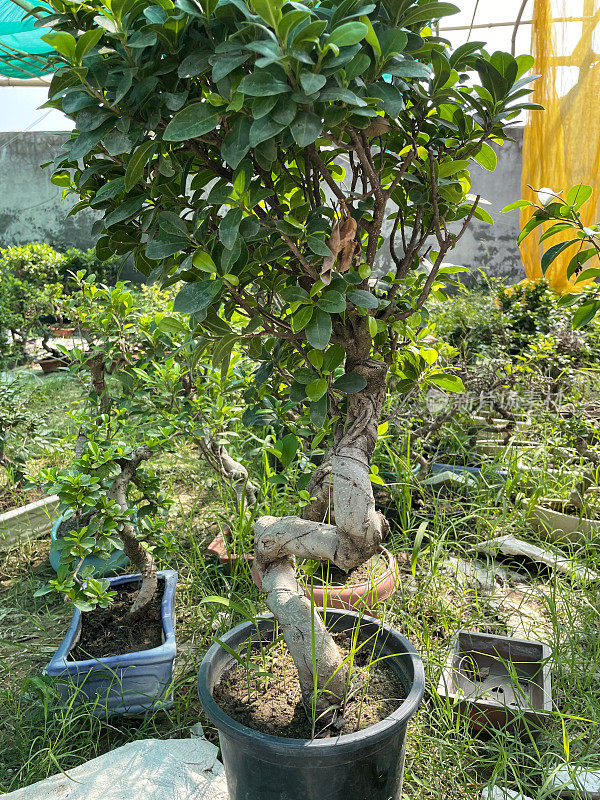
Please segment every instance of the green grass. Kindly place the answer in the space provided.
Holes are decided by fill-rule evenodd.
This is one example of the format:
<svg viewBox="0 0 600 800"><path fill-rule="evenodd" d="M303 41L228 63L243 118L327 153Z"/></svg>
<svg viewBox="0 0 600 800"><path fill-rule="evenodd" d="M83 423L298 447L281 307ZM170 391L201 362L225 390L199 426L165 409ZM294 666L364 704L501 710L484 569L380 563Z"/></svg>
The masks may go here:
<svg viewBox="0 0 600 800"><path fill-rule="evenodd" d="M534 494L567 496L578 464L563 464L551 455L551 444L567 446L557 419L537 406L529 435L541 444L528 463L519 467L519 453L509 455L509 477L505 484L480 488L459 505L435 503L430 496L422 513L413 512L410 502L415 482L407 482L395 492L403 525L393 530L389 546L399 557L401 578L397 593L380 612L415 644L425 663L428 687L420 711L409 728L404 796L412 800L476 800L484 784L492 781L540 800L551 796L546 779L553 769L564 764L600 769L600 585L572 583L568 577L534 565L482 559L492 574L499 566L519 574L508 584L498 578L494 592L485 592L475 583L462 580L450 558L471 562L477 542L509 532L540 545L549 544L530 526L520 498ZM50 576L47 540L32 541L1 555L0 576L0 792L11 791L71 767L136 738L188 736L188 728L200 719L213 741L216 733L203 715L196 696L196 671L212 639L241 620L240 616L225 607L201 603L210 594L234 598L250 613L264 610L262 598L252 582L247 565L241 563L232 574L203 554L218 527L236 518L230 496L191 447L183 447L156 462L165 489L175 500L168 523L176 542L162 565L180 571L176 602L178 651L174 709L142 719L99 721L82 708L63 708L42 670L64 634L72 612L60 599L34 598L33 594ZM514 602L514 593L531 594L530 604L537 615L535 623L552 648L554 708L548 728L536 739L519 740L507 730L488 736L476 735L435 690L451 637L460 627L505 635L528 623L527 617ZM56 433L66 430L66 410L81 397L79 386L67 376L46 377L34 400L47 412L49 425ZM263 495L257 513L284 514L294 511L295 492L267 485L263 461L255 449L251 467ZM578 564L600 569L597 544L559 547ZM251 525L238 519L233 528L235 550L248 551L251 545ZM30 466L64 463L69 453L63 448L40 454ZM587 375L575 383L586 399L596 399L598 382ZM376 458L380 468L402 469L382 446ZM556 475L546 472L552 464L561 470Z"/></svg>

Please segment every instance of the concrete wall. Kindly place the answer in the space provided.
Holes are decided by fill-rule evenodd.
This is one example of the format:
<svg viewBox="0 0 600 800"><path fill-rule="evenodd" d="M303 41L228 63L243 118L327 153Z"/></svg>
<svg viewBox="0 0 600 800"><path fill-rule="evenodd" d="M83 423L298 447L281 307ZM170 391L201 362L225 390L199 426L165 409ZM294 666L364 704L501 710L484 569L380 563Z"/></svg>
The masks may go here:
<svg viewBox="0 0 600 800"><path fill-rule="evenodd" d="M475 219L454 250L447 254L446 260L451 263L467 267L474 272L483 267L489 276L500 277L508 284L521 280L525 275L516 241L520 229L518 210L503 215L500 209L521 197L521 183L523 127L514 127L506 131L513 141L506 140L503 146L495 147L498 157L498 167L492 174L473 162L471 173L473 194L479 194L492 204L483 206L494 219L494 227ZM386 271L393 263L388 249L384 246L379 257L379 266ZM383 231L384 238L391 232L392 222L385 224ZM437 250L437 243L432 238L430 245ZM463 282L467 279L464 274L459 277Z"/></svg>
<svg viewBox="0 0 600 800"><path fill-rule="evenodd" d="M59 151L66 136L47 133L0 133L0 247L32 241L45 241L57 247L77 246L85 249L93 244L91 229L95 216L92 212L83 211L73 217L65 217L75 199L62 200L62 189L50 183L50 168L41 169L40 164L52 160ZM516 240L519 230L518 212L499 213L504 206L520 197L523 128L512 128L509 135L516 141L508 141L498 149L498 169L492 174L475 164L472 171L473 191L493 204L485 207L495 219L494 228L476 220L447 260L476 270L482 266L491 275L501 277L508 283L520 280L524 275ZM391 256L384 249L381 255L382 267L391 264Z"/></svg>
<svg viewBox="0 0 600 800"><path fill-rule="evenodd" d="M46 242L60 249L72 246L87 249L95 243L91 235L91 227L96 217L92 212L85 210L72 217L65 216L76 201L72 198L62 201L62 188L50 183L51 167L43 169L39 166L55 158L67 136L60 134L26 132L22 133L0 133L0 248L35 241Z"/></svg>
<svg viewBox="0 0 600 800"><path fill-rule="evenodd" d="M476 269L483 266L491 276L501 277L508 284L522 280L525 276L520 254L516 241L520 228L518 210L502 214L501 209L521 197L521 184L523 133L523 127L509 129L509 135L514 141L505 141L504 145L495 148L498 155L498 166L493 174L476 164L471 171L473 194L479 194L492 204L484 207L494 219L495 223L493 227L478 220L473 220L472 224L449 257L450 262Z"/></svg>

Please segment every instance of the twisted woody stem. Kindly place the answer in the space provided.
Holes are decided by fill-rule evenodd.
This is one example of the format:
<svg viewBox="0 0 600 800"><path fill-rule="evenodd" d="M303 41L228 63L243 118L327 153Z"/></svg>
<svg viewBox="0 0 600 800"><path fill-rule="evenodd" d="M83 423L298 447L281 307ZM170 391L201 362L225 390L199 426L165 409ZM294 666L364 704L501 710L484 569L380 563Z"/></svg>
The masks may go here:
<svg viewBox="0 0 600 800"><path fill-rule="evenodd" d="M131 614L142 612L149 604L155 595L158 583L156 563L152 555L137 538L133 525L128 521L123 524L121 535L124 553L141 573L142 581L137 595L130 609ZM129 458L121 462L121 471L115 478L109 493L110 498L118 504L123 512L128 511L127 489L130 482L135 478L136 472L141 463L149 459L152 454L148 446L140 445L133 450Z"/></svg>
<svg viewBox="0 0 600 800"><path fill-rule="evenodd" d="M328 561L345 570L355 568L374 555L389 529L387 521L376 509L370 477L370 462L376 443L378 421L385 401L387 364L367 358L359 361L348 359L346 369L362 375L366 381L366 388L349 397L344 428L334 445L331 457L331 468L318 471L320 483L312 489L317 498L308 509L307 518L263 516L255 524L255 556L267 605L277 619L298 671L305 709L325 719L342 703L347 683L347 671L337 646L296 580L295 557ZM326 506L330 521L325 523L323 510Z"/></svg>

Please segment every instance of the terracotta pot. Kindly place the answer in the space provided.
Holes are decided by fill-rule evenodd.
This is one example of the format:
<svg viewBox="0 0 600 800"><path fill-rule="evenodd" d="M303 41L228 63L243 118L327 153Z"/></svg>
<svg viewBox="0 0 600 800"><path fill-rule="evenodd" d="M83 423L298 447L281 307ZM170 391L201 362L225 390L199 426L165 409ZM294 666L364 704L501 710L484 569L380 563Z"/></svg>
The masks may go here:
<svg viewBox="0 0 600 800"><path fill-rule="evenodd" d="M64 367L68 367L71 361L66 357L59 358L50 356L39 360L39 364L45 374L53 373Z"/></svg>
<svg viewBox="0 0 600 800"><path fill-rule="evenodd" d="M533 524L538 531L545 534L552 542L569 542L575 544L580 544L584 541L596 540L596 543L600 543L600 521L590 519L576 515L564 513L566 501L555 498L542 499L540 504L533 506L529 511ZM524 500L524 505L528 508L528 502Z"/></svg>
<svg viewBox="0 0 600 800"><path fill-rule="evenodd" d="M334 585L326 587L318 586L312 586L312 594L315 606L319 607L351 610L355 611L374 608L393 594L396 590L399 578L399 569L394 555L384 548L380 546L380 552L385 555L388 562L388 568L373 580L344 586ZM251 572L255 585L262 590L260 578L254 564ZM304 590L306 595L310 600L311 594L311 586L306 586Z"/></svg>
<svg viewBox="0 0 600 800"><path fill-rule="evenodd" d="M63 327L52 330L53 337L60 338L71 338L74 336L75 328L73 327Z"/></svg>
<svg viewBox="0 0 600 800"><path fill-rule="evenodd" d="M226 547L225 539L222 533L219 533L212 541L205 552L206 556L219 558L218 559L221 564L231 566L237 563L241 560L248 562L252 562L254 557L250 554L244 554L240 555L236 553L228 553Z"/></svg>

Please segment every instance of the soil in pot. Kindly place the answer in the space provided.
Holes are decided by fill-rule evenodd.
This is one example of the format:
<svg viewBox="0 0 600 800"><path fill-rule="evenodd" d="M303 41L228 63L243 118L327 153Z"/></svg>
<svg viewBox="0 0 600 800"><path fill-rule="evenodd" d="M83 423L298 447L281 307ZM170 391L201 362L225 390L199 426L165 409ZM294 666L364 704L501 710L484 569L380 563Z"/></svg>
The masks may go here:
<svg viewBox="0 0 600 800"><path fill-rule="evenodd" d="M285 644L281 642L270 646L263 645L263 652L258 644L251 646L250 661L254 667L249 670L237 663L223 674L213 693L214 699L223 711L238 722L254 730L267 734L289 738L312 739L312 725L304 710L296 668ZM395 671L382 660L370 665L371 649L367 645L356 651L354 657L354 668L368 676L355 695L349 698L335 735L348 734L370 727L396 711L406 697L405 689ZM345 659L350 653L351 641L346 633L333 635Z"/></svg>
<svg viewBox="0 0 600 800"><path fill-rule="evenodd" d="M80 639L69 654L69 660L78 661L119 655L151 649L160 646L163 642L163 630L161 614L161 606L164 589L164 580L159 580L158 588L152 602L143 613L133 615L129 612L139 587L134 584L127 584L116 587L117 593L111 605L106 609L97 609L82 615L82 627Z"/></svg>
<svg viewBox="0 0 600 800"><path fill-rule="evenodd" d="M37 488L27 490L19 489L11 489L0 495L0 513L32 503L46 496L43 491Z"/></svg>

